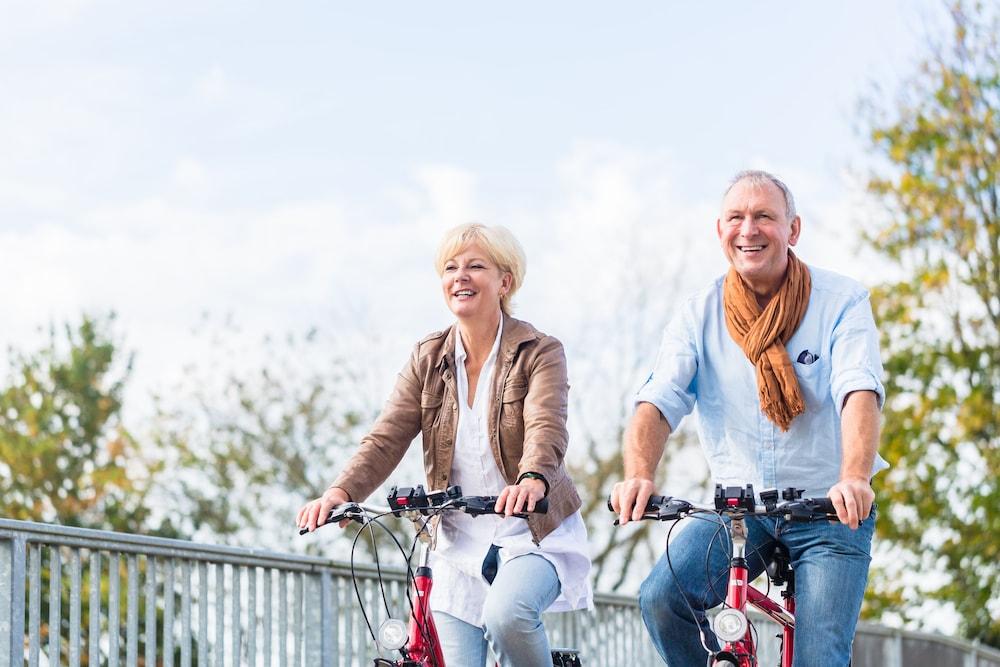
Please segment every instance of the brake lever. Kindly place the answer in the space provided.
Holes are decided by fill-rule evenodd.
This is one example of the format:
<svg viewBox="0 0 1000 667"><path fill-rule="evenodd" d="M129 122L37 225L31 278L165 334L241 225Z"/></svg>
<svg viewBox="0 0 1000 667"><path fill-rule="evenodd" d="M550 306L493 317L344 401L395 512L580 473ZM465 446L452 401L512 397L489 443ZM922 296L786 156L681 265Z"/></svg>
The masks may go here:
<svg viewBox="0 0 1000 667"><path fill-rule="evenodd" d="M360 521L364 515L364 511L358 503L351 502L337 507L345 508L338 513L336 508L331 509L325 522L317 526L317 530L321 527L333 523L338 523L345 519ZM299 530L299 535L304 535L311 532L307 527Z"/></svg>

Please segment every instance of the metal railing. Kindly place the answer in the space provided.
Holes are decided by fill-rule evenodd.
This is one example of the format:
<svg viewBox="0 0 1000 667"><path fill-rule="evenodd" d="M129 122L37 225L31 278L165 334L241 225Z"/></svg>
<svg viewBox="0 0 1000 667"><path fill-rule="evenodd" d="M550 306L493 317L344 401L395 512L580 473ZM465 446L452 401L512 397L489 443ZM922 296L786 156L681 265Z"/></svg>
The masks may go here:
<svg viewBox="0 0 1000 667"><path fill-rule="evenodd" d="M320 558L0 519L0 667L43 667L47 665L130 667L228 665L319 667L370 665L375 651L358 604L348 565ZM653 664L653 650L646 638L633 598L599 594L595 611L548 615L545 622L553 645L576 647L595 664ZM386 618L374 566L358 564L359 590L373 626ZM391 607L404 616L406 608L405 573L400 569L381 569Z"/></svg>
<svg viewBox="0 0 1000 667"><path fill-rule="evenodd" d="M0 519L0 667L81 667L158 667L224 665L327 667L369 665L375 651L358 604L348 565L327 559ZM586 666L649 665L660 664L643 628L636 601L631 597L597 594L594 611L547 615L545 622L552 645L579 648ZM854 665L962 667L1000 667L1000 652L949 638L861 624L856 640ZM374 625L386 618L374 566L358 564L359 592ZM382 569L388 597L400 616L406 608L405 574L399 569ZM754 620L760 640L760 664L776 664L777 641L768 640L776 632L765 620Z"/></svg>

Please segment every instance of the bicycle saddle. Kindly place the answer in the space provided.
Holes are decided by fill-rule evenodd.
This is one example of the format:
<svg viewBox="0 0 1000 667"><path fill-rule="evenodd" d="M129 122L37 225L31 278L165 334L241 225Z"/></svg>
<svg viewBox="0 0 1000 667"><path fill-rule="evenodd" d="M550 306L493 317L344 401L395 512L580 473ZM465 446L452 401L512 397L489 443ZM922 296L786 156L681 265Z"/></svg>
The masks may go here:
<svg viewBox="0 0 1000 667"><path fill-rule="evenodd" d="M780 543L776 543L774 551L765 568L769 577L774 584L780 586L793 579L793 571L790 564L790 556L786 547Z"/></svg>

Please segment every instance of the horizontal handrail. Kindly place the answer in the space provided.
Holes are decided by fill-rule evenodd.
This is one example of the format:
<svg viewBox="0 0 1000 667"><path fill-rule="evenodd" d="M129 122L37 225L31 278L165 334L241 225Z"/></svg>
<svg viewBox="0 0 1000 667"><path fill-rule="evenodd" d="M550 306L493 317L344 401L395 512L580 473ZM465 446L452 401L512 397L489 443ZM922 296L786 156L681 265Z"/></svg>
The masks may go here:
<svg viewBox="0 0 1000 667"><path fill-rule="evenodd" d="M0 554L0 607L0 653L0 664L8 651L14 664L27 638L33 666L40 651L59 651L59 635L48 634L49 647L42 646L38 632L42 622L40 605L49 600L49 622L60 622L60 598L68 594L71 633L62 639L63 649L78 655L85 645L94 659L103 648L89 639L80 611L90 614L90 631L104 636L116 652L119 646L118 633L102 630L101 615L118 627L119 602L127 602L128 627L121 629L130 656L135 656L141 641L148 660L180 643L182 653L212 650L219 659L241 652L244 659L275 653L280 663L334 665L351 664L366 641L350 582L352 567L347 563L329 558L0 518ZM646 664L654 655L641 621L636 597L612 593L594 594L595 611L553 615L546 624L562 643L575 644L603 664ZM972 664L1000 666L1000 650L958 638L861 622L858 627L858 639L873 647L880 642L885 665L900 665L906 643L929 642L962 652ZM407 572L404 567L356 563L353 569L368 597L375 594L379 574L393 589L393 598L401 599ZM124 556L128 571L121 575L129 587L128 601L94 588L92 567L110 579L111 591L122 591L117 567L110 569L101 553ZM44 589L40 572L45 562L51 575L71 589ZM315 628L341 628L317 644L299 623ZM200 627L191 627L193 607ZM294 612L295 624L286 623L286 615ZM753 618L762 630L769 621ZM175 594L166 595L165 580ZM146 606L139 609L139 590ZM85 579L89 597L82 596Z"/></svg>

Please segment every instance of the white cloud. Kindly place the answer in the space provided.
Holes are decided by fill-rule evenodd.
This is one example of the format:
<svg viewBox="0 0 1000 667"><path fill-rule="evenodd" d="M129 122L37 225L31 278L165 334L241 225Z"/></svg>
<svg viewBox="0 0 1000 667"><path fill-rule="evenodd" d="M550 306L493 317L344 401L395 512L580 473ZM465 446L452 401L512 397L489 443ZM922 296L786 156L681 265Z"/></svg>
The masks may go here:
<svg viewBox="0 0 1000 667"><path fill-rule="evenodd" d="M230 90L230 86L223 68L218 64L214 64L204 75L197 80L195 88L198 95L203 99L211 103L216 103L224 101L228 97Z"/></svg>
<svg viewBox="0 0 1000 667"><path fill-rule="evenodd" d="M173 181L177 187L186 190L196 190L201 188L207 184L209 179L209 174L207 169L203 163L193 158L185 157L178 160L175 165L173 171Z"/></svg>

